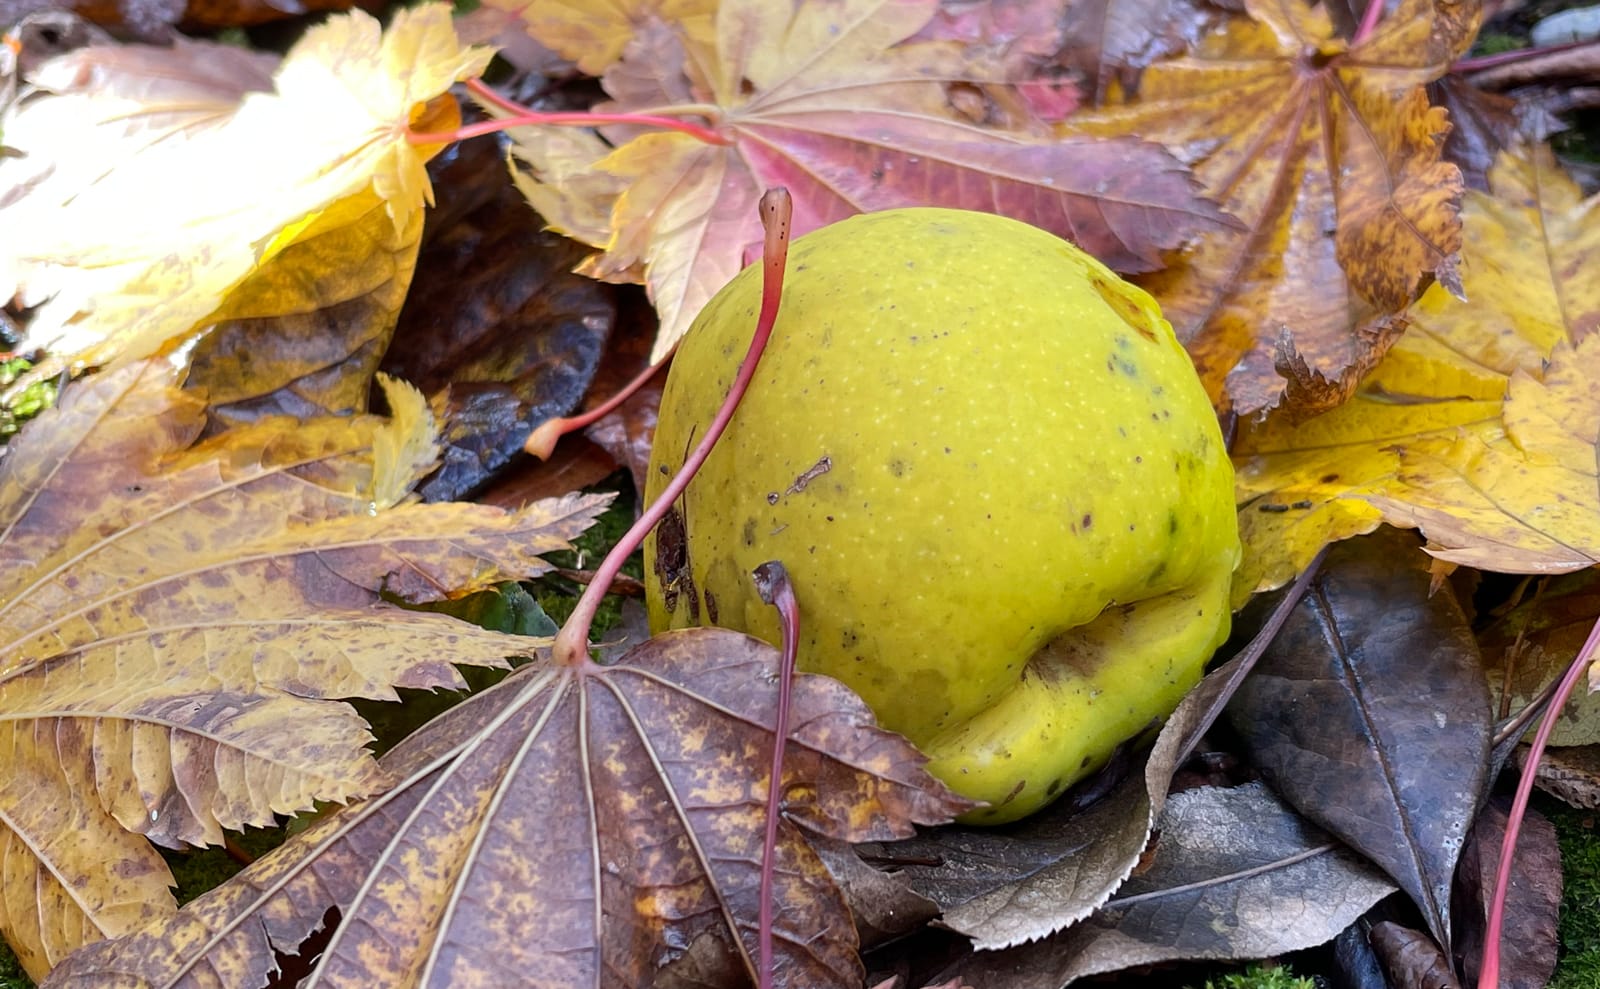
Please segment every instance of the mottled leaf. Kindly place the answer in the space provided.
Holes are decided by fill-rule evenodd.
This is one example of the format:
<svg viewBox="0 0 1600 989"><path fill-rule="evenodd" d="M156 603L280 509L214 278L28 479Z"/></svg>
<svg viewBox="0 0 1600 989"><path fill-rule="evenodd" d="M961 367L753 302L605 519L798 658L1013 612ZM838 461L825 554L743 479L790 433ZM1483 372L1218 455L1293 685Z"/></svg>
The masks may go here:
<svg viewBox="0 0 1600 989"><path fill-rule="evenodd" d="M1235 789L1201 788L1171 795L1163 812L1152 857L1100 910L1080 924L1043 941L970 957L942 975L959 975L973 985L1029 989L1056 989L1086 976L1179 959L1246 959L1267 957L1326 942L1394 888L1358 856L1300 818L1258 783Z"/></svg>
<svg viewBox="0 0 1600 989"><path fill-rule="evenodd" d="M718 8L715 41L664 27L642 32L602 81L616 102L606 109L672 113L676 105L707 114L728 145L711 145L683 133L610 129L617 148L546 139L547 129L521 132L518 155L531 171L519 183L536 208L560 230L604 250L582 269L602 279L645 281L662 322L654 356L659 357L681 336L705 302L753 256L761 236L753 204L763 188L784 185L793 194L796 235L858 212L910 205L956 206L1012 215L1066 236L1118 269L1145 272L1162 266L1161 252L1223 221L1222 213L1197 193L1189 173L1168 153L1143 141L1049 137L991 126L984 101L966 113L959 95L979 83L1005 81L1000 72L951 41L906 42L930 21L937 0L828 0L790 6L755 0L726 0Z"/></svg>
<svg viewBox="0 0 1600 989"><path fill-rule="evenodd" d="M1441 75L1471 40L1480 6L1444 0L1405 0L1380 21L1376 31L1356 44L1337 37L1324 9L1296 0L1245 0L1246 14L1209 35L1186 56L1152 66L1141 76L1136 103L1071 118L1073 129L1103 136L1131 134L1164 144L1193 166L1206 191L1244 223L1240 230L1211 232L1187 249L1179 263L1146 281L1193 357L1213 398L1245 417L1276 406L1287 386L1287 406L1304 416L1342 404L1403 329L1391 320L1434 278L1459 292L1455 267L1462 240L1456 213L1462 186L1459 170L1439 158L1448 123L1443 111L1429 105L1421 85Z"/></svg>
<svg viewBox="0 0 1600 989"><path fill-rule="evenodd" d="M397 760L419 751L460 753L446 766L437 755L387 794L343 812L340 828L291 843L200 902L221 905L222 918L192 908L128 944L155 944L160 950L91 949L67 971L123 978L126 986L190 986L191 972L261 970L271 953L270 918L292 915L292 931L302 937L328 906L343 917L316 970L318 986L642 986L690 945L707 938L747 973L753 972L758 887L776 695L776 652L757 639L721 630L690 630L652 639L614 666L571 669L534 666L450 711L395 751ZM970 806L935 782L906 742L874 727L864 704L835 680L801 676L795 682L774 893L780 900L775 936L780 986L854 986L861 980L854 929L829 873L803 840L802 830L852 842L902 837L917 823L939 823ZM233 886L258 886L266 873L290 878L261 897L240 895ZM322 891L313 877L336 866L351 877ZM321 894L310 906L300 902L303 891Z"/></svg>
<svg viewBox="0 0 1600 989"><path fill-rule="evenodd" d="M380 592L423 601L546 570L538 554L565 547L605 502L576 496L511 513L479 506L424 506L409 502L406 491L434 464L434 428L419 394L393 382L386 386L394 418L267 419L197 445L206 407L169 386L177 371L158 360L101 375L67 390L59 406L28 424L0 462L0 765L0 841L8 865L0 891L0 928L36 976L84 941L127 932L138 920L173 909L167 869L148 842L172 846L221 842L222 830L274 824L276 816L374 791L384 780L364 748L371 736L341 697L394 698L395 687L461 687L453 662L497 665L532 642L491 635L457 620L381 605Z"/></svg>
<svg viewBox="0 0 1600 989"><path fill-rule="evenodd" d="M1496 571L1539 572L1588 567L1600 556L1600 495L1595 492L1593 437L1583 446L1584 422L1593 420L1585 370L1596 355L1566 349L1600 327L1600 283L1586 275L1600 251L1600 223L1594 222L1595 201L1585 201L1544 151L1529 159L1503 158L1491 177L1495 195L1468 192L1462 213L1470 251L1462 280L1471 302L1463 303L1436 285L1406 315L1411 327L1348 404L1298 426L1281 417L1242 426L1233 450L1238 474L1241 534L1248 551L1236 581L1236 599L1292 580L1324 544L1373 530L1382 518L1398 525L1425 525L1443 557Z"/></svg>
<svg viewBox="0 0 1600 989"><path fill-rule="evenodd" d="M1415 900L1439 940L1448 946L1451 875L1486 782L1491 717L1480 656L1466 620L1448 587L1431 595L1426 559L1408 533L1386 531L1334 547L1291 620L1236 695L1228 713L1252 761L1292 806L1379 864Z"/></svg>
<svg viewBox="0 0 1600 989"><path fill-rule="evenodd" d="M714 33L713 17L718 6L717 0L530 0L491 0L489 5L514 12L524 20L528 31L535 39L576 64L579 70L590 76L600 76L620 58L627 44L642 26L652 21L673 23L677 28L698 38L709 39Z"/></svg>

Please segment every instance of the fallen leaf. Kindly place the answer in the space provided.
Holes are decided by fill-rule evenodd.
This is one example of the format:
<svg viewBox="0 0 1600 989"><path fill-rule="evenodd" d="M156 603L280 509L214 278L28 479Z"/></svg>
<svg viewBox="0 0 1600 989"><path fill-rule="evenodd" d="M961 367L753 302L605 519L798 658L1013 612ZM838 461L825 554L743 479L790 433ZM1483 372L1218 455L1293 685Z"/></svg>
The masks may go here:
<svg viewBox="0 0 1600 989"><path fill-rule="evenodd" d="M27 157L4 162L0 209L8 209L25 197L36 196L49 203L67 203L75 192L105 176L112 166L193 138L228 121L246 93L269 90L279 58L232 45L177 38L171 46L95 44L52 57L28 73L28 82L41 92L6 109L2 125L9 142L31 150ZM0 296L9 298L15 290L16 272L0 266ZM70 21L50 27L59 33L82 27ZM9 263L21 247L15 245L3 256ZM23 302L43 301L25 294Z"/></svg>
<svg viewBox="0 0 1600 989"><path fill-rule="evenodd" d="M476 506L411 504L406 492L434 464L434 426L418 393L394 382L385 385L394 417L273 418L197 445L205 404L170 387L177 370L154 360L80 382L11 441L0 467L0 747L0 836L8 871L0 893L0 929L36 978L80 943L122 933L173 908L168 870L151 845L219 844L224 829L274 824L276 816L374 791L385 781L368 753L366 726L340 698L394 699L396 688L464 687L451 662L496 665L538 643L486 633L457 620L381 604L380 593L422 602L547 570L538 554L562 548L598 513L606 499L576 496L511 513Z"/></svg>
<svg viewBox="0 0 1600 989"><path fill-rule="evenodd" d="M1556 968L1559 943L1557 927L1563 884L1561 857L1554 826L1539 812L1527 807L1521 823L1513 857L1500 938L1499 989L1546 989ZM1496 886L1500 855L1508 818L1509 798L1495 797L1484 806L1467 839L1456 878L1457 958L1466 984L1478 984L1490 899Z"/></svg>
<svg viewBox="0 0 1600 989"><path fill-rule="evenodd" d="M1382 903L1343 931L1333 941L1333 964L1343 989L1392 989L1384 973L1382 963L1371 945L1369 935L1370 925L1368 918L1384 910Z"/></svg>
<svg viewBox="0 0 1600 989"><path fill-rule="evenodd" d="M1308 416L1342 404L1403 328L1390 321L1434 278L1459 292L1454 266L1462 239L1456 212L1462 186L1459 170L1439 158L1448 120L1426 100L1422 85L1444 73L1473 37L1480 6L1444 0L1405 0L1385 16L1371 36L1355 44L1336 36L1325 11L1296 0L1245 0L1247 16L1234 18L1184 57L1153 65L1142 74L1135 103L1072 117L1073 130L1104 136L1133 134L1163 144L1193 165L1205 190L1244 224L1237 230L1211 231L1190 246L1176 265L1145 280L1190 352L1214 400L1246 418L1278 405L1287 381L1293 411Z"/></svg>
<svg viewBox="0 0 1600 989"><path fill-rule="evenodd" d="M1588 809L1600 808L1600 745L1588 745L1546 749L1537 766L1531 768L1536 774L1536 785L1571 806ZM1527 749L1519 749L1517 753L1517 765L1520 772L1530 771Z"/></svg>
<svg viewBox="0 0 1600 989"><path fill-rule="evenodd" d="M615 101L607 111L693 112L708 115L729 146L712 145L682 133L602 129L619 146L548 144L549 127L518 130L518 158L533 172L520 181L531 202L558 229L603 250L582 269L600 279L645 281L661 319L657 359L681 336L705 302L753 256L761 235L754 204L762 188L785 185L793 196L796 235L859 212L916 204L964 207L1012 215L1067 237L1121 271L1160 268L1162 251L1226 220L1210 202L1198 196L1186 170L1167 152L1140 141L1048 137L995 128L960 111L950 87L1002 79L954 42L906 42L934 16L936 0L833 0L791 6L755 0L726 0L718 6L715 44L665 27L643 31L601 81Z"/></svg>
<svg viewBox="0 0 1600 989"><path fill-rule="evenodd" d="M1029 989L1058 989L1082 977L1174 960L1264 958L1325 942L1393 890L1393 886L1359 857L1300 818L1259 783L1232 789L1205 787L1171 795L1163 812L1154 853L1146 868L1133 875L1099 911L1075 927L1040 942L975 955L940 975L957 975L974 985Z"/></svg>
<svg viewBox="0 0 1600 989"><path fill-rule="evenodd" d="M1065 43L1060 57L1063 64L1079 72L1088 83L1097 104L1104 104L1115 91L1137 92L1141 71L1160 60L1180 54L1193 47L1216 26L1222 12L1215 6L1186 0L1079 0L1065 5L1063 30Z"/></svg>
<svg viewBox="0 0 1600 989"><path fill-rule="evenodd" d="M1382 921L1373 925L1370 935L1374 949L1383 963L1391 985L1397 989L1462 989L1450 964L1438 946L1424 933L1390 921Z"/></svg>
<svg viewBox="0 0 1600 989"><path fill-rule="evenodd" d="M172 918L120 944L97 945L63 966L55 986L119 975L131 985L180 986L197 970L222 972L222 984L238 984L237 971L265 971L275 946L302 941L331 905L342 918L316 969L326 983L389 987L489 985L645 986L662 965L703 936L717 938L741 970L752 974L777 660L774 649L742 634L698 628L655 638L614 666L573 669L532 666L446 713L392 753L401 784L298 838ZM905 741L873 727L866 707L836 680L796 677L775 893L781 902L774 935L779 986L849 986L861 980L853 927L827 871L801 838L802 829L853 842L906 836L914 823L940 823L970 806L934 782Z"/></svg>
<svg viewBox="0 0 1600 989"><path fill-rule="evenodd" d="M1236 579L1236 599L1288 582L1327 543L1373 530L1379 521L1426 527L1438 557L1499 572L1541 572L1588 567L1600 556L1600 494L1596 494L1592 446L1545 416L1550 409L1569 416L1582 434L1587 380L1582 369L1596 356L1579 342L1600 325L1600 293L1584 274L1600 248L1600 222L1594 221L1595 200L1583 201L1576 187L1542 150L1528 159L1503 157L1491 177L1495 195L1468 192L1463 211L1467 242L1473 245L1462 278L1471 303L1462 303L1436 285L1408 313L1410 328L1348 404L1297 426L1281 416L1242 426L1234 450L1245 561Z"/></svg>
<svg viewBox="0 0 1600 989"><path fill-rule="evenodd" d="M1592 569L1540 581L1512 610L1498 616L1481 631L1479 641L1484 655L1489 686L1499 717L1516 714L1550 684L1560 679L1600 618L1600 572ZM1579 746L1600 743L1600 695L1576 690L1557 719L1549 741L1552 746Z"/></svg>
<svg viewBox="0 0 1600 989"><path fill-rule="evenodd" d="M457 45L446 5L430 5L401 11L386 33L364 12L337 16L308 31L277 68L274 92L246 96L230 116L180 142L162 142L129 158L114 154L100 172L71 187L56 184L0 207L0 226L31 231L25 241L6 241L0 256L0 291L20 290L27 301L42 301L30 324L28 344L58 353L63 363L105 364L151 354L171 339L220 321L280 315L309 292L282 293L283 286L326 278L335 295L390 279L407 282L429 188L423 164L439 147L408 144L406 128L428 113L446 125L456 112L452 98L435 103L453 81L482 71L490 53ZM65 160L85 152L69 140L90 128L73 120L82 103L47 97L27 104L31 139L5 125L7 140L35 162ZM8 185L17 159L0 159L0 186ZM279 277L252 286L252 276L277 264ZM341 252L352 251L371 266L353 265Z"/></svg>
<svg viewBox="0 0 1600 989"><path fill-rule="evenodd" d="M522 455L523 444L532 428L550 418L572 412L592 384L617 319L616 290L569 271L587 252L583 246L538 227L509 178L501 151L493 141L474 141L453 147L429 165L440 192L439 207L430 212L415 284L382 362L383 369L423 389L442 424L442 466L419 489L426 501L447 501L480 491Z"/></svg>
<svg viewBox="0 0 1600 989"><path fill-rule="evenodd" d="M1486 783L1491 721L1480 656L1465 617L1448 588L1432 595L1425 560L1411 534L1387 530L1334 547L1297 611L1234 698L1228 714L1252 762L1293 807L1381 866L1413 898L1440 943L1450 944L1450 881Z"/></svg>

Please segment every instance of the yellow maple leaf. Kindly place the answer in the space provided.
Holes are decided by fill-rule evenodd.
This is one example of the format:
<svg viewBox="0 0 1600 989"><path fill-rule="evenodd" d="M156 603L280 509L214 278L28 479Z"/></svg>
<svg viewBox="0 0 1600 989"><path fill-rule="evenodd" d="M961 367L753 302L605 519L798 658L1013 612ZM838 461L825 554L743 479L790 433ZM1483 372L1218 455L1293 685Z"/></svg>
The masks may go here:
<svg viewBox="0 0 1600 989"><path fill-rule="evenodd" d="M1411 326L1348 404L1297 426L1280 416L1243 428L1235 444L1242 535L1247 548L1235 598L1287 583L1326 543L1373 530L1381 521L1422 528L1439 558L1502 572L1557 572L1590 566L1600 558L1600 490L1596 483L1595 436L1600 400L1591 383L1600 379L1600 290L1589 274L1600 251L1599 199L1585 200L1543 149L1528 157L1503 156L1490 175L1492 194L1468 192L1461 212L1469 252L1462 271L1467 303L1434 285L1407 314Z"/></svg>
<svg viewBox="0 0 1600 989"><path fill-rule="evenodd" d="M368 225L359 239L390 255L414 259L422 206L432 195L423 165L439 148L408 145L406 130L425 113L455 114L454 102L435 103L455 80L481 73L489 51L461 46L454 33L448 6L433 4L399 12L388 31L359 10L314 27L285 57L274 77L274 91L249 93L227 114L184 140L143 145L70 187L52 183L0 206L0 226L27 234L8 238L0 251L0 286L42 303L30 327L29 345L47 348L66 362L108 364L153 353L168 342L225 317L271 315L273 292L230 307L250 278L294 244L341 226ZM71 114L83 112L83 101L47 96L22 108L23 136L8 122L8 137L33 163L70 158L83 150L70 142L53 143L50 134L79 133ZM325 259L305 277L336 278L345 258ZM6 184L12 163L0 161L0 185Z"/></svg>

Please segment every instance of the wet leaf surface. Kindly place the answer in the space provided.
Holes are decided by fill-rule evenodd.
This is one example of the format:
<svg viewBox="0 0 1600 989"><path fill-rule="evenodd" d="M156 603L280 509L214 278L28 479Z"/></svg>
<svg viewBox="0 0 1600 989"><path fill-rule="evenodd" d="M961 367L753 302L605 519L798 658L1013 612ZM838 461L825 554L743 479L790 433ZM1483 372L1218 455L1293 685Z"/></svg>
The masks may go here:
<svg viewBox="0 0 1600 989"><path fill-rule="evenodd" d="M1409 534L1384 529L1375 535L1335 546L1295 615L1236 695L1228 713L1250 759L1290 804L1383 867L1416 902L1441 942L1448 943L1451 876L1485 784L1491 719L1479 652L1463 614L1447 588L1430 597L1426 559Z"/></svg>
<svg viewBox="0 0 1600 989"><path fill-rule="evenodd" d="M87 973L114 973L135 985L188 985L181 976L193 966L258 970L271 950L270 919L281 915L298 938L331 902L343 918L318 966L325 984L404 986L496 986L523 982L575 986L648 986L659 967L688 952L715 971L718 955L731 955L735 969L752 970L771 719L776 706L775 651L753 638L720 630L695 630L654 638L615 666L577 671L534 666L444 714L390 756L406 777L388 794L351 807L262 861L161 927L142 935L152 950L93 948L57 973L62 986ZM775 893L782 902L775 933L781 986L853 986L861 979L855 931L836 885L801 835L805 830L848 842L904 836L914 823L942 822L969 806L935 783L904 740L871 727L866 707L836 681L802 676L796 683ZM324 892L317 877L333 867L349 875ZM314 890L322 896L308 909L302 898ZM560 896L531 896L538 889L566 891ZM271 881L267 894L242 894Z"/></svg>
<svg viewBox="0 0 1600 989"><path fill-rule="evenodd" d="M1003 985L1017 989L1055 989L1087 976L1178 959L1240 959L1268 957L1327 941L1394 888L1357 855L1303 820L1259 783L1233 789L1201 788L1171 795L1163 812L1152 857L1097 912L1077 926L1040 942L972 956L949 971L976 985Z"/></svg>

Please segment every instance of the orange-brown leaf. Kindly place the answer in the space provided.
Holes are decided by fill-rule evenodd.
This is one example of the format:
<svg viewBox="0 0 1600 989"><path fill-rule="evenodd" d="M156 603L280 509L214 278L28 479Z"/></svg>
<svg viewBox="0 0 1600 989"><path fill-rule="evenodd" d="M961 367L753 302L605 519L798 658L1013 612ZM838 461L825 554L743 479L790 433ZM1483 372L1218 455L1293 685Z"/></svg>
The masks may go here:
<svg viewBox="0 0 1600 989"><path fill-rule="evenodd" d="M395 415L266 420L195 445L207 409L198 399L173 390L170 364L137 364L81 382L12 441L0 468L0 842L8 849L0 928L36 976L81 942L126 932L141 917L172 910L168 873L148 841L171 846L219 842L224 830L273 823L275 816L371 792L384 780L368 753L366 726L341 697L394 698L395 687L463 687L451 662L498 665L529 646L446 617L381 604L381 591L421 600L545 570L537 554L564 547L604 502L572 497L509 513L481 506L423 506L407 502L407 490L434 465L435 429L419 393L391 382L385 387Z"/></svg>
<svg viewBox="0 0 1600 989"><path fill-rule="evenodd" d="M325 984L458 987L524 984L576 986L649 986L660 967L706 937L743 972L753 971L757 898L776 695L776 651L756 639L723 630L696 629L654 638L611 667L576 670L532 668L455 708L398 747L384 762L406 782L310 831L173 918L121 942L92 947L66 964L49 986L79 986L115 974L132 985L201 986L183 973L204 970L229 985L269 964L274 947L301 940L334 905L343 918L317 969ZM859 986L854 928L828 873L802 837L802 829L851 841L904 837L917 823L941 822L968 806L932 780L907 742L873 727L867 708L836 680L804 675L796 680L775 882L778 986Z"/></svg>
<svg viewBox="0 0 1600 989"><path fill-rule="evenodd" d="M1143 73L1137 104L1072 118L1074 128L1101 135L1131 134L1160 142L1192 160L1205 190L1245 224L1241 230L1209 233L1186 250L1180 263L1147 280L1192 354L1215 401L1245 416L1276 406L1289 378L1298 414L1313 415L1343 402L1393 342L1400 328L1387 322L1433 279L1458 290L1454 264L1462 241L1456 213L1462 182L1458 169L1439 158L1448 123L1442 110L1430 106L1421 85L1441 75L1470 39L1479 5L1433 0L1404 0L1369 38L1353 45L1335 36L1326 12L1297 0L1246 0L1247 15L1207 38L1188 56L1154 66Z"/></svg>

